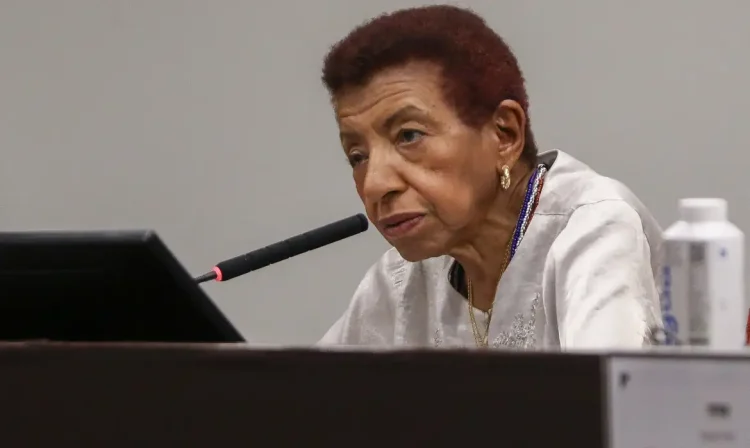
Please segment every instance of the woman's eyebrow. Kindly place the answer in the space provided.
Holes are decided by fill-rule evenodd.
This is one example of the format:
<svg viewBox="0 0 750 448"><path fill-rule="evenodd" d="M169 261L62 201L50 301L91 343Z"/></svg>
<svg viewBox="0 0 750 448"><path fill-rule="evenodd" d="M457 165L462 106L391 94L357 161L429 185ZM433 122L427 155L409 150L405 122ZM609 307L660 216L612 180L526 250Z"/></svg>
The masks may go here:
<svg viewBox="0 0 750 448"><path fill-rule="evenodd" d="M390 128L396 124L407 120L415 117L422 118L428 117L428 114L422 109L414 105L410 104L411 105L406 105L397 110L384 120L384 126L386 129Z"/></svg>

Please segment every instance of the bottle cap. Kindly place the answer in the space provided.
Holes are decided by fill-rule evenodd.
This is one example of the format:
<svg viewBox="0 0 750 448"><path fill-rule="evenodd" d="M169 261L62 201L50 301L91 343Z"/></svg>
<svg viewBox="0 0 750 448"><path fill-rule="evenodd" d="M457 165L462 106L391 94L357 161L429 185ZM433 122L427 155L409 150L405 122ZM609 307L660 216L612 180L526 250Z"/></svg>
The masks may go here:
<svg viewBox="0 0 750 448"><path fill-rule="evenodd" d="M689 222L698 222L725 221L727 218L727 204L726 200L718 198L688 198L679 200L679 209L682 220Z"/></svg>

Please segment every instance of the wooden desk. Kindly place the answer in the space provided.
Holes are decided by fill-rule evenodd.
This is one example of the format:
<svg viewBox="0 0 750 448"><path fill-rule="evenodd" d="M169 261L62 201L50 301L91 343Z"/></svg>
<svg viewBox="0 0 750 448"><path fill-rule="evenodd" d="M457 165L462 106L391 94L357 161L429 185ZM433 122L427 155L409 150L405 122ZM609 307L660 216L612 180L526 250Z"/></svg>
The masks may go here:
<svg viewBox="0 0 750 448"><path fill-rule="evenodd" d="M282 447L473 447L507 446L511 447L568 446L582 448L603 446L601 359L595 356L576 356L458 352L431 352L363 353L253 350L240 346L83 344L0 344L1 447L27 447L42 446L153 447Z"/></svg>
<svg viewBox="0 0 750 448"><path fill-rule="evenodd" d="M299 350L257 350L245 346L207 345L0 343L0 447L252 447L472 447L531 447L692 448L712 439L731 443L719 446L748 446L747 423L750 419L750 357L719 357L703 354L565 354L439 351L378 353Z"/></svg>

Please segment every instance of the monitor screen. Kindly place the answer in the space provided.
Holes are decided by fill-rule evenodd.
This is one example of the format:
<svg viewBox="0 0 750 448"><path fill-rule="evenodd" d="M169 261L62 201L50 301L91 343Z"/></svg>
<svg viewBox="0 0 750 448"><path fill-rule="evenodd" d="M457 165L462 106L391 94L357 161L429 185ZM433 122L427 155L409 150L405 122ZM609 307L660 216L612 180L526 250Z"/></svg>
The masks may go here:
<svg viewBox="0 0 750 448"><path fill-rule="evenodd" d="M242 342L243 338L172 254L154 231L116 231L112 232L30 232L0 233L0 341L34 340L111 342L116 341L153 342Z"/></svg>

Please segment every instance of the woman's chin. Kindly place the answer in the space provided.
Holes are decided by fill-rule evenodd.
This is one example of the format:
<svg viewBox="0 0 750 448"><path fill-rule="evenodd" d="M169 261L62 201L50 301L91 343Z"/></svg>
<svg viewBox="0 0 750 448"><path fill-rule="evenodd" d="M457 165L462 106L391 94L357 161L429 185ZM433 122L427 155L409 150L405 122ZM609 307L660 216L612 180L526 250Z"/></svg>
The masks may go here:
<svg viewBox="0 0 750 448"><path fill-rule="evenodd" d="M419 262L431 258L440 256L445 254L433 244L405 244L405 242L400 242L397 244L392 244L393 246L399 253L402 258L409 262Z"/></svg>

